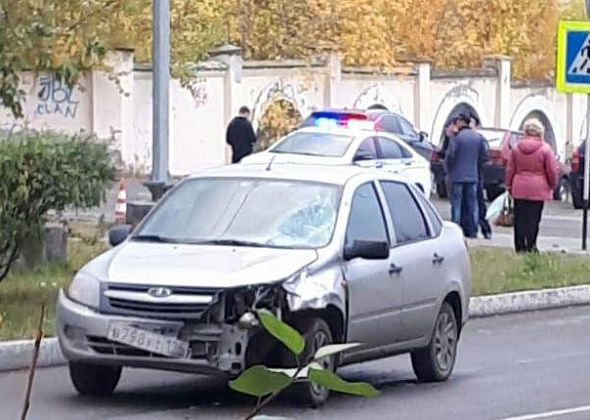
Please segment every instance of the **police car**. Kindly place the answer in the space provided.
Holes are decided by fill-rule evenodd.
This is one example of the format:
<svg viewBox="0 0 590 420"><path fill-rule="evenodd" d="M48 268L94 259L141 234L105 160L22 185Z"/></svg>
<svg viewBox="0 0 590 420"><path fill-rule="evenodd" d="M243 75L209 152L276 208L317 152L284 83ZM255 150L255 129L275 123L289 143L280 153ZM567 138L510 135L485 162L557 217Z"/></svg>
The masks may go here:
<svg viewBox="0 0 590 420"><path fill-rule="evenodd" d="M283 163L345 165L354 165L370 168L380 168L386 171L402 176L415 184L426 196L430 197L432 181L429 162L394 134L375 130L374 121L352 118L346 119L324 116L316 119L314 126L302 128L291 133L266 150L247 157L242 160L242 164L257 163Z"/></svg>

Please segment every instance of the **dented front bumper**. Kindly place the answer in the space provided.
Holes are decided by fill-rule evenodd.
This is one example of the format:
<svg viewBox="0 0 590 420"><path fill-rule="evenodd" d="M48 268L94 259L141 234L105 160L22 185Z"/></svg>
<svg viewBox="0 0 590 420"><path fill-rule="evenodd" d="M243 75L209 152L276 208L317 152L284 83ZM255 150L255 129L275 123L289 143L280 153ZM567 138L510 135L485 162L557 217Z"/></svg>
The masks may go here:
<svg viewBox="0 0 590 420"><path fill-rule="evenodd" d="M59 342L64 356L69 360L97 364L125 366L179 371L212 375L237 375L246 368L246 351L249 339L256 331L252 329L240 328L238 324L186 323L182 321L167 321L148 318L103 314L70 300L64 293L60 292L57 305L58 333ZM190 343L190 354L188 358L172 358L151 353L111 341L106 337L110 322L123 322L138 328L184 340Z"/></svg>

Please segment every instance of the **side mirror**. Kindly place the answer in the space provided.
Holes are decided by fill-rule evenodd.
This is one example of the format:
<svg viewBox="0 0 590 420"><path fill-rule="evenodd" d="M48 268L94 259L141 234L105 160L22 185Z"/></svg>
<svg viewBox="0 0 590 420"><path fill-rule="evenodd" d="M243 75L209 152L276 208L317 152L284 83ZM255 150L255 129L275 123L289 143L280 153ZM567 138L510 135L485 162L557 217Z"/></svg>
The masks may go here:
<svg viewBox="0 0 590 420"><path fill-rule="evenodd" d="M109 232L109 241L110 245L114 247L125 241L130 234L132 230L132 225L122 225L112 228Z"/></svg>
<svg viewBox="0 0 590 420"><path fill-rule="evenodd" d="M425 141L428 139L429 135L427 132L422 131L419 133L420 139L420 141L424 142Z"/></svg>
<svg viewBox="0 0 590 420"><path fill-rule="evenodd" d="M344 258L347 262L356 258L361 258L371 260L380 260L389 258L389 244L385 241L375 241L355 240L352 245L345 246L344 251Z"/></svg>
<svg viewBox="0 0 590 420"><path fill-rule="evenodd" d="M353 163L358 162L371 160L375 160L376 158L377 157L373 155L368 153L358 153L354 156L353 161Z"/></svg>

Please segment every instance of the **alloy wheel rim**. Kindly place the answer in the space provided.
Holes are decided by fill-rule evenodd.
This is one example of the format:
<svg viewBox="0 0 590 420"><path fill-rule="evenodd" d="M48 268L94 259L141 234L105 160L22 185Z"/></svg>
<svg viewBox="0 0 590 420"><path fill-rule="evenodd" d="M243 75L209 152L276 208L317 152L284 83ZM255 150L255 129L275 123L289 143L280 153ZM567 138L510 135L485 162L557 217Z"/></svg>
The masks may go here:
<svg viewBox="0 0 590 420"><path fill-rule="evenodd" d="M446 373L452 368L455 359L457 339L457 332L455 323L452 318L448 313L443 313L439 318L436 326L434 338L434 349L436 362L440 370Z"/></svg>
<svg viewBox="0 0 590 420"><path fill-rule="evenodd" d="M317 350L326 345L330 344L327 335L322 331L317 331L314 336L312 342L312 347L311 358L315 354ZM319 398L323 397L329 392L326 388L316 384L310 381L310 386L312 394ZM322 359L318 361L322 368L326 370L333 370L333 357L329 356Z"/></svg>

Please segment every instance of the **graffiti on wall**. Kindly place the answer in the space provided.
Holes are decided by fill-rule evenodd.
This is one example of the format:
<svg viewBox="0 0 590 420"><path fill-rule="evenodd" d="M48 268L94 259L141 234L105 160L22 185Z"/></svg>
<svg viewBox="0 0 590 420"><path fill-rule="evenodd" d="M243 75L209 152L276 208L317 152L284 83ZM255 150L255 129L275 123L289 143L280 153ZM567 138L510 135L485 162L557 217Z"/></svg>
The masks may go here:
<svg viewBox="0 0 590 420"><path fill-rule="evenodd" d="M39 89L37 93L38 101L35 110L35 114L39 116L52 115L59 115L65 118L74 119L77 113L79 101L73 99L73 89L58 78L53 75L42 75L39 80Z"/></svg>
<svg viewBox="0 0 590 420"><path fill-rule="evenodd" d="M206 82L199 82L189 86L189 89L193 98L195 105L197 109L207 104L208 98L208 94L206 86Z"/></svg>
<svg viewBox="0 0 590 420"><path fill-rule="evenodd" d="M376 83L361 92L354 101L353 108L358 109L364 109L377 104L385 106L390 111L403 115L402 109L396 99L390 94L384 92Z"/></svg>

